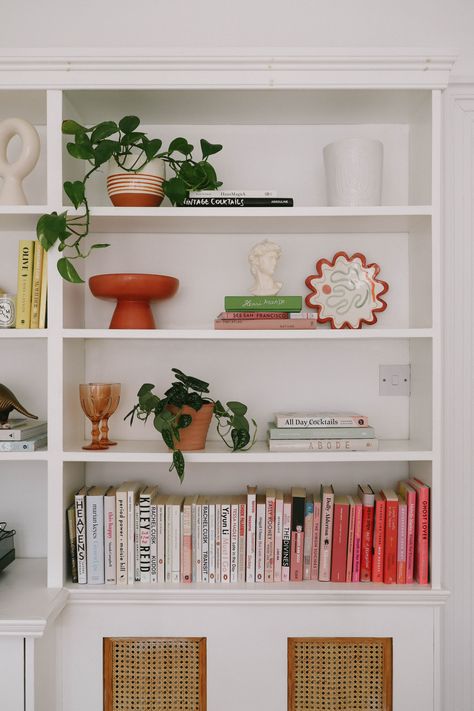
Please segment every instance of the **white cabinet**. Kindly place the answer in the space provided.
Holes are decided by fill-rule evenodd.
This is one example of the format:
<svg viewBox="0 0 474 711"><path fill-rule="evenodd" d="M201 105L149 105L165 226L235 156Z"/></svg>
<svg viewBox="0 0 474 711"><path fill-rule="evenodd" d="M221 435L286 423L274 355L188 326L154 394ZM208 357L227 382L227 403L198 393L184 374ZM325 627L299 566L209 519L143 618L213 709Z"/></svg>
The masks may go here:
<svg viewBox="0 0 474 711"><path fill-rule="evenodd" d="M432 655L438 605L442 604L440 545L441 432L440 259L440 173L442 89L446 86L452 59L400 52L383 57L357 52L342 59L333 52L317 55L302 51L271 58L264 51L238 57L175 56L54 58L38 60L33 71L18 72L0 58L1 117L20 114L40 127L42 160L26 189L34 206L0 209L4 257L0 266L0 287L15 291L17 240L31 235L39 214L62 207L62 182L79 169L62 149L61 119L73 118L87 124L137 113L149 134L167 141L182 134L196 145L201 137L225 147L213 161L227 188L270 188L296 200L294 209L246 209L112 208L107 200L102 173L91 184L92 236L111 243L80 265L84 277L106 272L153 272L178 276L181 285L176 297L155 307L157 331L108 331L113 304L96 300L87 287L62 283L50 259L48 330L43 332L0 332L3 353L7 353L4 382L31 395L31 407L49 419L49 451L28 456L0 454L0 493L44 501L34 526L27 505L7 510L27 556L47 555L49 586L67 587L75 604L64 613L65 708L74 709L71 693L77 683L70 653L76 640L82 657L92 665L86 705L99 709L101 633L139 634L145 627L150 603L160 608L153 632L181 633L180 614L195 628L201 602L212 605L212 591L135 586L123 590L70 585L66 571L67 547L64 510L82 484L112 484L131 478L160 485L161 493L238 493L247 485L318 488L322 482L332 482L338 491L352 491L361 480L386 488L414 473L432 487L430 586L325 585L244 587L216 592L220 605L234 606L249 645L270 650L284 669L285 635L305 634L304 620L313 605L327 634L373 634L366 607L372 604L379 633L395 638L395 708L416 708L405 703L407 676L405 651L410 649L410 620L419 619L425 682L433 688L438 646ZM286 293L307 293L304 281L320 257L331 258L339 250L362 253L381 266L381 278L389 283L388 307L374 326L357 331L270 332L214 332L213 319L223 308L224 294L245 293L251 281L246 257L251 246L266 236L276 240L284 250L277 269ZM247 453L232 454L222 449L213 430L205 452L188 454L184 485L168 472L169 458L152 427L130 426L122 420L143 381L167 385L171 366L209 380L217 398L242 400L259 423L259 443ZM366 413L382 441L378 453L269 454L265 441L266 424L277 410L354 410ZM322 155L323 145L348 135L378 138L384 145L382 206L363 208L327 208ZM80 448L88 429L79 406L78 383L92 381L122 382L122 403L109 424L120 446L105 452L86 452ZM379 364L409 364L412 372L411 397L380 397L378 390ZM242 603L253 603L255 595L267 625L274 627L284 615L295 622L281 627L276 639L261 633L258 625L246 626ZM210 650L208 684L211 707L217 709L220 685L211 675L217 660ZM221 622L216 611L198 633L218 638ZM84 630L80 621L86 610L103 624ZM276 694L275 708L284 708L284 682ZM9 489L12 466L18 469L17 488ZM401 604L407 615L398 625Z"/></svg>

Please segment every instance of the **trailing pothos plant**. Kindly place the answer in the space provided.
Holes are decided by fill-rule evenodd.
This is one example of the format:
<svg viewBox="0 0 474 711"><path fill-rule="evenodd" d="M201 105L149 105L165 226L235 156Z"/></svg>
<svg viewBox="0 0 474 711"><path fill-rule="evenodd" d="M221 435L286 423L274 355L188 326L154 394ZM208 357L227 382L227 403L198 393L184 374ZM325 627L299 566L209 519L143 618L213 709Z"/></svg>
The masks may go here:
<svg viewBox="0 0 474 711"><path fill-rule="evenodd" d="M140 120L137 116L125 116L119 122L105 121L90 127L85 127L73 120L65 120L62 125L62 133L73 137L66 147L69 154L76 159L86 161L88 167L82 180L66 181L62 187L79 214L70 215L67 211L42 215L38 221L36 229L38 239L46 251L58 242L58 250L64 254L57 262L58 271L65 280L75 283L84 283L74 265L74 260L87 258L93 250L108 247L108 244L98 243L85 247L83 241L90 230L90 211L86 191L87 182L93 174L112 158L126 172L137 172L155 158L160 158L168 164L175 176L163 182L163 190L173 205L182 205L191 190L216 189L222 185L208 159L222 149L222 145L210 143L202 138L200 144L202 157L198 161L193 158L194 146L182 137L173 139L166 150L162 151L162 140L158 138L149 138L144 132L139 130ZM126 159L131 155L137 158L130 167Z"/></svg>
<svg viewBox="0 0 474 711"><path fill-rule="evenodd" d="M138 402L123 419L130 419L131 426L135 417L146 422L151 415L155 429L160 433L166 446L172 451L172 460L170 471L175 469L181 482L184 478L185 462L183 454L179 447L180 441L180 431L190 426L193 420L193 415L182 412L185 404L197 412L206 404L212 404L214 417L217 423L217 432L225 444L233 451L250 449L256 441L257 424L252 418L253 434L250 433L250 424L246 416L247 406L237 401L228 401L225 407L220 400L213 400L209 395L209 383L185 374L177 368L171 368L176 378L161 398L153 392L154 384L144 383L137 392Z"/></svg>

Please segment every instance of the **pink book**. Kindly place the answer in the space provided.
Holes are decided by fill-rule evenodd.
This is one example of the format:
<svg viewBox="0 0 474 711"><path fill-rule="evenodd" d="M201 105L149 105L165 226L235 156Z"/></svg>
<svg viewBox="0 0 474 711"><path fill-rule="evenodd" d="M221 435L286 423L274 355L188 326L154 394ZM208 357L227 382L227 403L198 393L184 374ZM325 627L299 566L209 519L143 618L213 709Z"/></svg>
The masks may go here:
<svg viewBox="0 0 474 711"><path fill-rule="evenodd" d="M283 523L283 492L277 490L275 500L275 537L274 560L274 582L280 582L282 578L282 545Z"/></svg>
<svg viewBox="0 0 474 711"><path fill-rule="evenodd" d="M246 568L246 496L239 496L239 533L238 556L238 582L245 582Z"/></svg>
<svg viewBox="0 0 474 711"><path fill-rule="evenodd" d="M428 584L429 580L429 520L430 516L429 507L429 491L430 487L414 477L408 481L415 490L417 497L416 524L415 551L415 580L420 584Z"/></svg>
<svg viewBox="0 0 474 711"><path fill-rule="evenodd" d="M303 571L303 580L311 580L311 563L312 553L313 533L314 511L314 505L313 496L309 495L306 499L305 504L304 533Z"/></svg>
<svg viewBox="0 0 474 711"><path fill-rule="evenodd" d="M313 515L312 549L311 552L311 580L318 580L319 570L319 559L320 537L321 509L321 499L315 495L313 501L314 508Z"/></svg>
<svg viewBox="0 0 474 711"><path fill-rule="evenodd" d="M222 330L233 329L237 330L248 329L269 330L273 329L280 330L296 330L313 329L317 328L317 321L314 319L270 319L266 320L258 319L236 319L234 320L216 319L214 323L215 329Z"/></svg>
<svg viewBox="0 0 474 711"><path fill-rule="evenodd" d="M247 488L247 526L246 549L246 582L255 582L255 562L256 540L256 497L257 487L248 485Z"/></svg>
<svg viewBox="0 0 474 711"><path fill-rule="evenodd" d="M355 513L354 536L353 561L352 574L352 582L360 582L361 562L362 527L362 500L357 496L353 498L355 505Z"/></svg>
<svg viewBox="0 0 474 711"><path fill-rule="evenodd" d="M331 582L346 582L346 577L347 547L349 519L349 501L347 496L336 496L334 503L333 535L331 569Z"/></svg>
<svg viewBox="0 0 474 711"><path fill-rule="evenodd" d="M397 575L397 553L398 531L398 496L393 490L387 489L383 489L381 494L385 501L385 533L383 570L384 568L383 582L386 584L396 583Z"/></svg>
<svg viewBox="0 0 474 711"><path fill-rule="evenodd" d="M406 583L411 585L414 581L415 540L416 526L416 490L410 485L409 481L403 481L399 483L399 489L400 493L407 503L407 538L406 569Z"/></svg>
<svg viewBox="0 0 474 711"><path fill-rule="evenodd" d="M265 495L257 495L256 512L256 568L255 581L259 583L264 583L265 567Z"/></svg>
<svg viewBox="0 0 474 711"><path fill-rule="evenodd" d="M380 494L376 494L374 507L375 511L374 524L374 539L372 563L372 582L379 583L383 583L384 564L385 524L385 501Z"/></svg>
<svg viewBox="0 0 474 711"><path fill-rule="evenodd" d="M291 526L292 504L292 500L289 494L284 494L283 513L282 549L282 582L289 582L290 578L290 572Z"/></svg>
<svg viewBox="0 0 474 711"><path fill-rule="evenodd" d="M346 582L352 582L353 551L354 547L355 521L355 502L352 496L348 496L349 504L349 521L347 545L346 572Z"/></svg>
<svg viewBox="0 0 474 711"><path fill-rule="evenodd" d="M365 485L359 485L358 492L362 501L362 522L360 580L363 582L367 582L371 580L372 568L373 543L374 527L374 493L369 484Z"/></svg>
<svg viewBox="0 0 474 711"><path fill-rule="evenodd" d="M275 502L276 492L274 488L266 490L265 498L266 506L265 531L265 582L273 582L274 576L274 542L275 538L274 534L275 520Z"/></svg>
<svg viewBox="0 0 474 711"><path fill-rule="evenodd" d="M397 584L406 584L406 568L407 546L407 504L403 496L399 494L398 497L398 525L397 548Z"/></svg>
<svg viewBox="0 0 474 711"><path fill-rule="evenodd" d="M217 320L243 320L247 319L252 320L256 320L277 319L281 320L289 318L289 313L279 312L260 312L222 312L217 316Z"/></svg>

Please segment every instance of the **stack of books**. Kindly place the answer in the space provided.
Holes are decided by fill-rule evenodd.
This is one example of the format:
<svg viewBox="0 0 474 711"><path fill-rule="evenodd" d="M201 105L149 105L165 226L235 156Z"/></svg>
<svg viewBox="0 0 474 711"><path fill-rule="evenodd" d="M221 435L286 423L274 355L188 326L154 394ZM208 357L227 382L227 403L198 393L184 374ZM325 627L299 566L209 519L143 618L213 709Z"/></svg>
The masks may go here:
<svg viewBox="0 0 474 711"><path fill-rule="evenodd" d="M226 296L224 305L225 311L219 314L215 320L215 329L258 329L291 330L313 329L317 327L317 321L313 312L302 312L302 296L276 296Z"/></svg>
<svg viewBox="0 0 474 711"><path fill-rule="evenodd" d="M269 449L274 452L301 451L336 452L353 451L370 451L378 449L378 442L373 427L369 426L367 417L361 414L340 413L285 413L277 414L274 423L269 423Z"/></svg>
<svg viewBox="0 0 474 711"><path fill-rule="evenodd" d="M160 495L156 486L145 486L137 482L126 482L118 487L83 487L75 496L75 502L67 510L72 582L95 584L172 583L275 583L313 581L341 583L369 582L390 584L429 583L429 486L414 477L398 483L398 491L383 488L378 494L369 484L361 484L351 494L335 495L333 485L322 485L318 493L307 492L304 487L294 487L287 493L273 487L259 493L256 486L248 486L246 494L212 496L200 495Z"/></svg>
<svg viewBox="0 0 474 711"><path fill-rule="evenodd" d="M0 452L30 452L45 448L47 445L47 422L39 420L17 419L8 420L8 428L4 427L0 429Z"/></svg>
<svg viewBox="0 0 474 711"><path fill-rule="evenodd" d="M259 208L263 207L267 208L272 207L293 207L293 198L283 198L277 197L276 191L268 190L205 190L201 191L191 191L188 198L184 200L183 206L188 207L212 207L216 208L229 207L255 207Z"/></svg>
<svg viewBox="0 0 474 711"><path fill-rule="evenodd" d="M46 328L47 279L47 256L39 241L27 240L20 240L19 245L17 290L16 305L16 328Z"/></svg>

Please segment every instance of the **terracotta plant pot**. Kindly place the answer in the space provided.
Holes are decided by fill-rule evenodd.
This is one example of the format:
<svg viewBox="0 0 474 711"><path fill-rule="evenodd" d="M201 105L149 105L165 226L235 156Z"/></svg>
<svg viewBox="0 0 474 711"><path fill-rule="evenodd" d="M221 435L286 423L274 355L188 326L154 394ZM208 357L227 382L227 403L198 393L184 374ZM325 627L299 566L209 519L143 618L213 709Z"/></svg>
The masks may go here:
<svg viewBox="0 0 474 711"><path fill-rule="evenodd" d="M176 439L176 449L183 451L191 451L202 450L205 448L206 440L212 417L214 407L213 403L207 403L202 406L200 410L196 411L190 407L185 405L181 410L181 414L188 414L192 416L192 423L186 428L180 430L180 438L179 443ZM178 408L169 405L169 410L174 413L178 412Z"/></svg>
<svg viewBox="0 0 474 711"><path fill-rule="evenodd" d="M92 276L89 280L89 287L93 295L100 298L117 299L117 304L109 328L114 329L155 329L155 323L149 301L169 298L175 294L179 285L179 280L170 276L150 274L104 274Z"/></svg>
<svg viewBox="0 0 474 711"><path fill-rule="evenodd" d="M131 172L120 167L114 159L110 159L107 181L107 188L109 196L114 206L125 207L155 207L160 205L164 197L163 184L165 177L165 162L161 159L155 158L137 172ZM132 168L137 160L136 156L132 155L125 158L124 164L126 168Z"/></svg>

